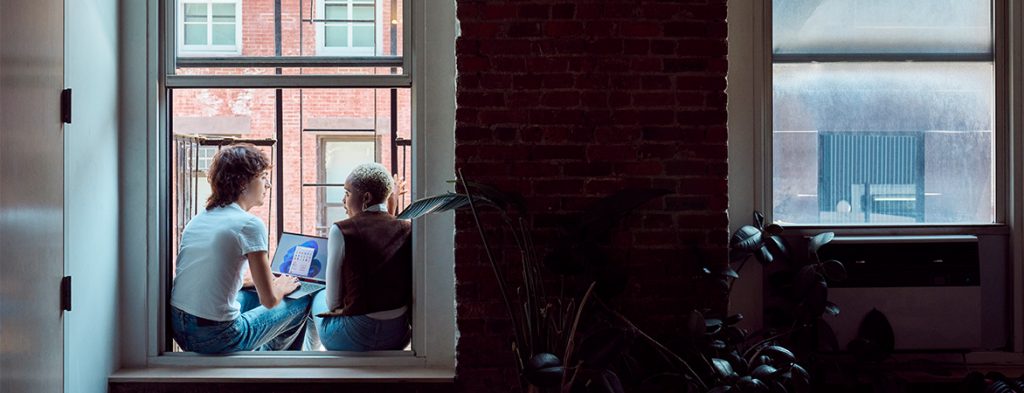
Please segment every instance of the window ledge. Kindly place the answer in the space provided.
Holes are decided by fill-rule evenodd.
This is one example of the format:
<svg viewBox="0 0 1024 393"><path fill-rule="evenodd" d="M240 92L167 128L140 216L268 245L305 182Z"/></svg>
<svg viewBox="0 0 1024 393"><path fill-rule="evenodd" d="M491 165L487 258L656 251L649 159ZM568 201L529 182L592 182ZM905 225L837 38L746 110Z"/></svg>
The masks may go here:
<svg viewBox="0 0 1024 393"><path fill-rule="evenodd" d="M440 367L436 368L382 367L347 367L331 368L319 367L283 368L279 367L255 368L227 367L152 367L148 368L127 368L116 371L109 378L109 383L151 383L174 382L243 382L247 383L272 382L354 382L453 383L455 374L453 369Z"/></svg>

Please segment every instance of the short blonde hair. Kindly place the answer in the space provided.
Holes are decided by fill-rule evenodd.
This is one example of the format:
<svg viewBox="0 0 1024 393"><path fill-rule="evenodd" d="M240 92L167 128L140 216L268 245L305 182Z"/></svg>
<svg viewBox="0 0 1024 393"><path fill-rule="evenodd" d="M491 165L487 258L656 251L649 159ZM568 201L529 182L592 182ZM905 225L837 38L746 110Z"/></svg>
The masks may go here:
<svg viewBox="0 0 1024 393"><path fill-rule="evenodd" d="M369 192L372 198L371 203L375 204L384 203L393 191L394 186L392 177L387 169L382 165L378 163L367 163L356 166L352 171L347 180L348 185L355 191L360 193Z"/></svg>

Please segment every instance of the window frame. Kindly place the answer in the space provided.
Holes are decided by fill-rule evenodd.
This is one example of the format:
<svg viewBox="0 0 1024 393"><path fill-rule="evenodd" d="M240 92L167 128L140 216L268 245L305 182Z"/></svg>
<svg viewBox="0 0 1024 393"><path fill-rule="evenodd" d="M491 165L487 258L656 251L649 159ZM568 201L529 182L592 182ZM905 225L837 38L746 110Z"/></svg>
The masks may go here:
<svg viewBox="0 0 1024 393"><path fill-rule="evenodd" d="M810 237L823 231L832 231L838 235L873 236L988 235L1006 237L1005 260L990 261L1007 265L1008 316L1011 345L1006 351L972 352L964 356L967 364L987 364L1005 362L1020 362L1024 349L1024 310L1020 299L1024 299L1024 213L1024 108L1024 14L1024 4L1007 0L993 0L993 48L995 59L995 137L996 223L971 225L926 224L893 226L889 225L860 226L804 225L787 225L787 233L794 236ZM729 201L730 229L736 229L749 222L751 211L760 210L771 220L772 166L772 57L771 0L729 0L730 19L729 30L729 154ZM764 273L755 265L750 273L752 280L744 280L739 292L759 293ZM756 300L739 306L757 327L762 316L761 303Z"/></svg>
<svg viewBox="0 0 1024 393"><path fill-rule="evenodd" d="M994 177L995 211L992 223L788 223L787 227L811 232L825 230L834 230L838 233L846 232L924 235L955 229L962 233L990 232L989 228L1004 228L1009 225L1008 202L1011 197L1008 177L1011 152L1008 145L1009 136L1008 123L1009 114L1007 81L1009 65L1007 55L1009 38L1007 30L1011 17L1007 12L1006 0L991 0L992 61L994 70L995 110L993 129L994 146L993 157L995 169ZM772 18L772 0L757 0L754 5L755 32L753 37L754 83L754 97L759 103L755 105L753 134L753 173L754 209L763 212L767 221L774 221L773 124L772 120L774 103L773 68L774 64ZM861 61L886 62L913 60L907 56L883 54L867 56L857 54L848 58ZM801 55L784 55L785 62L806 61L809 56ZM844 56L825 55L836 60L847 60ZM978 60L965 55L962 60L967 61ZM749 212L735 212L744 218Z"/></svg>
<svg viewBox="0 0 1024 393"><path fill-rule="evenodd" d="M146 92L147 114L127 113L133 124L145 124L149 134L145 137L146 183L145 244L126 244L126 253L146 255L144 298L141 305L126 294L126 311L145 315L145 321L127 315L121 320L125 331L124 367L162 368L214 367L232 369L243 367L290 368L313 367L394 367L441 370L453 375L455 363L454 217L442 215L421 218L413 222L413 261L431 260L430 264L414 263L413 272L413 351L341 352L252 352L215 356L170 352L163 345L168 334L166 320L168 287L170 196L166 191L169 187L169 106L171 89L180 88L242 87L247 88L350 88L387 87L410 88L413 144L411 194L415 198L451 191L453 186L446 181L454 177L454 93L455 59L424 54L441 52L453 53L457 28L454 4L428 8L421 2L410 2L403 8L404 34L403 68L401 75L261 75L215 76L175 75L175 35L164 27L176 26L173 0L149 0L144 8L148 18L144 27L129 23L127 30L145 29L146 83L129 83L125 90ZM290 66L286 58L266 58L266 62L281 61L283 67ZM136 40L127 51L134 54L141 51ZM128 279L126 292L141 288ZM125 274L141 273L138 269L128 266ZM413 82L413 69L419 75L427 75ZM413 36L413 30L433 34ZM144 342L140 349L131 345ZM132 227L142 230L137 222Z"/></svg>
<svg viewBox="0 0 1024 393"><path fill-rule="evenodd" d="M219 56L240 56L242 52L242 26L243 22L242 15L242 0L176 0L176 28L177 56L184 57ZM184 8L187 3L203 4L207 6L207 38L207 45L186 45L184 38ZM212 9L213 4L235 4L235 45L213 45L212 40L213 20Z"/></svg>
<svg viewBox="0 0 1024 393"><path fill-rule="evenodd" d="M326 32L327 22L316 22L315 28L316 52L317 56L379 56L383 54L383 29L386 21L383 20L383 7L382 0L368 0L373 3L374 9L374 44L372 48L366 49L359 47L352 47L351 42L353 38L351 33L353 29L352 22L336 22L334 23L347 24L349 45L344 47L330 47L326 46ZM326 6L328 1L344 1L347 5L350 16L354 5L354 0L316 0L317 15L322 19L326 19Z"/></svg>

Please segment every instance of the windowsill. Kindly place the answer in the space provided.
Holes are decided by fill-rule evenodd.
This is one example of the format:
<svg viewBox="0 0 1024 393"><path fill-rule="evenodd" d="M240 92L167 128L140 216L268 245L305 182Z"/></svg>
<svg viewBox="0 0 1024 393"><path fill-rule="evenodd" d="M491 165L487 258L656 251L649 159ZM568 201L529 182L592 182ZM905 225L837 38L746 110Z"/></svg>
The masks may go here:
<svg viewBox="0 0 1024 393"><path fill-rule="evenodd" d="M840 236L872 235L889 236L897 236L918 235L922 236L937 235L1005 235L1011 233L1008 224L927 224L905 225L854 225L846 224L840 225L818 224L781 224L785 227L784 235L804 235L809 236L828 231Z"/></svg>
<svg viewBox="0 0 1024 393"><path fill-rule="evenodd" d="M108 383L211 382L243 382L247 383L270 382L397 382L420 383L450 383L454 381L454 370L449 368L409 367L383 367L376 367L206 367L155 367L117 370L109 378Z"/></svg>

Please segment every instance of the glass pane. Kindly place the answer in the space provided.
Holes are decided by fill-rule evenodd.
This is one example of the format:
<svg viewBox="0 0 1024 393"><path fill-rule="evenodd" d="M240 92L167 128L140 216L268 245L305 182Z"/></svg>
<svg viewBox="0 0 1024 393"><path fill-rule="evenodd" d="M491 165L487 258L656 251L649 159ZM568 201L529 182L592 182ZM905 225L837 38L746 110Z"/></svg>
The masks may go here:
<svg viewBox="0 0 1024 393"><path fill-rule="evenodd" d="M353 5L353 12L352 19L356 20L371 21L375 19L374 10L374 5Z"/></svg>
<svg viewBox="0 0 1024 393"><path fill-rule="evenodd" d="M196 23L207 24L205 38L200 39L202 32L196 32L190 40L190 45L209 45L213 42L209 16L218 15L213 23L236 24L234 43L239 49L238 56L261 59L239 65L226 63L220 68L206 61L202 57L223 57L223 53L209 54L184 48L174 74L187 75L220 75L242 72L263 73L266 67L273 73L274 64L267 62L283 58L298 62L285 67L302 74L342 74L375 75L400 73L404 41L404 0L328 1L320 8L320 0L284 1L279 21L283 32L280 43L281 55L277 54L274 40L275 18L271 1L246 0L238 3L216 3L216 10L208 4L183 4L198 15ZM323 64L322 58L378 56L389 57L375 64L352 64L333 66ZM376 21L365 24L364 32L353 32L351 23L322 21L328 18L348 21L353 15ZM177 23L176 37L184 37L184 23ZM229 33L225 30L223 36L218 36L217 42L227 42ZM351 50L354 38L358 49ZM241 14L253 17L242 18Z"/></svg>
<svg viewBox="0 0 1024 393"><path fill-rule="evenodd" d="M184 41L185 45L207 45L207 24L185 24Z"/></svg>
<svg viewBox="0 0 1024 393"><path fill-rule="evenodd" d="M776 54L852 53L991 53L991 0L772 0L773 50Z"/></svg>
<svg viewBox="0 0 1024 393"><path fill-rule="evenodd" d="M235 45L235 24L214 24L212 27L212 45Z"/></svg>
<svg viewBox="0 0 1024 393"><path fill-rule="evenodd" d="M325 5L325 15L326 19L333 20L348 20L347 6L342 4L340 5Z"/></svg>
<svg viewBox="0 0 1024 393"><path fill-rule="evenodd" d="M222 3L216 3L212 5L213 13L212 11L213 18L213 22L235 22L235 10L236 8L234 4Z"/></svg>
<svg viewBox="0 0 1024 393"><path fill-rule="evenodd" d="M321 165L324 176L323 183L339 184L344 182L353 168L362 163L375 162L375 142L372 134L365 137L352 137L339 140L328 140L323 142L322 161ZM326 203L341 203L345 192L343 187L326 187Z"/></svg>
<svg viewBox="0 0 1024 393"><path fill-rule="evenodd" d="M184 22L207 22L207 4L190 4L186 3L188 4L184 4L184 9L185 13Z"/></svg>
<svg viewBox="0 0 1024 393"><path fill-rule="evenodd" d="M353 31L352 47L374 47L374 30L373 26L353 26Z"/></svg>
<svg viewBox="0 0 1024 393"><path fill-rule="evenodd" d="M775 219L789 223L813 224L820 223L991 223L994 219L994 67L989 63L822 63L818 64L774 64L773 141L773 210Z"/></svg>
<svg viewBox="0 0 1024 393"><path fill-rule="evenodd" d="M344 208L344 207L338 206L326 207L326 212L325 223L328 225L348 218L348 216Z"/></svg>
<svg viewBox="0 0 1024 393"><path fill-rule="evenodd" d="M272 147L260 147L284 173L283 181L276 178L276 169L272 172L274 189L262 205L250 211L265 221L269 231L272 255L277 237L277 204L279 200L284 203L283 230L296 233L321 234L337 216L324 215L329 206L341 204L344 189L319 186L324 183L343 183L354 165L366 162L379 162L404 178L411 179L411 144L405 143L411 139L411 101L409 89L396 89L397 113L390 113L391 89L282 89L283 140L273 142L283 149L284 161L277 161ZM190 218L202 209L209 191L204 185L205 169L216 148L197 146L203 140L217 140L227 136L255 141L275 139L277 126L275 89L174 89L171 113L174 139L173 152L172 206L175 228L180 231ZM394 116L398 118L394 137L400 140L396 148L392 148L391 120ZM276 194L279 183L283 188L283 194ZM407 193L403 206L410 201Z"/></svg>
<svg viewBox="0 0 1024 393"><path fill-rule="evenodd" d="M325 46L328 47L348 47L348 26L325 26L324 30Z"/></svg>

